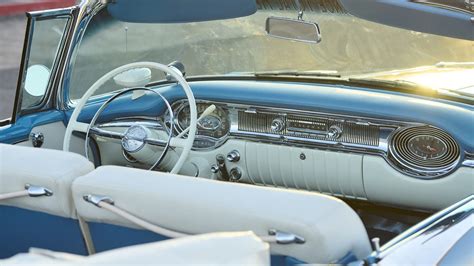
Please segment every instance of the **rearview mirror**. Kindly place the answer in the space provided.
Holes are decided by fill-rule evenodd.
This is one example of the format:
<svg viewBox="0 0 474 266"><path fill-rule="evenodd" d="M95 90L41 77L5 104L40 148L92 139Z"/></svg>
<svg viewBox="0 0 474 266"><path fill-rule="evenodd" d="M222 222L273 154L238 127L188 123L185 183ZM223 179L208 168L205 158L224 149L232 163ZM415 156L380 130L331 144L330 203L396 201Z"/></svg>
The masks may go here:
<svg viewBox="0 0 474 266"><path fill-rule="evenodd" d="M151 79L151 70L148 68L135 68L123 72L117 75L113 78L114 81L117 85L125 87L125 88L142 87L149 83Z"/></svg>
<svg viewBox="0 0 474 266"><path fill-rule="evenodd" d="M319 43L321 40L321 35L319 27L317 23L300 20L286 18L272 17L268 17L266 21L266 31L268 35L273 37L290 40L303 42L310 43Z"/></svg>

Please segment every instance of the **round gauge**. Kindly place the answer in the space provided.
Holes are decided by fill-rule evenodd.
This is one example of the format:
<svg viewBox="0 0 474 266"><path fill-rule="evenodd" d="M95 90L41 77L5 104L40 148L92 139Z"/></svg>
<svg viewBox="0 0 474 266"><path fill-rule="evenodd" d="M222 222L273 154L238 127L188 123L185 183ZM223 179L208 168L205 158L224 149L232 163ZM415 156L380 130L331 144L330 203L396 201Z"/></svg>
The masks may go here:
<svg viewBox="0 0 474 266"><path fill-rule="evenodd" d="M440 139L434 136L423 135L419 135L409 139L408 144L408 148L410 152L419 157L425 159L433 159L441 157L446 154L447 150L446 144Z"/></svg>
<svg viewBox="0 0 474 266"><path fill-rule="evenodd" d="M219 117L213 115L209 115L205 117L204 117L199 121L198 122L198 126L206 130L214 130L218 129L221 125L222 122L221 121Z"/></svg>
<svg viewBox="0 0 474 266"><path fill-rule="evenodd" d="M454 138L446 132L438 128L430 126L415 126L401 129L395 132L390 142L389 151L389 157L404 173L408 173L417 177L428 179L444 175L455 168L460 157L460 148Z"/></svg>
<svg viewBox="0 0 474 266"><path fill-rule="evenodd" d="M202 145L196 145L199 146L213 146L210 140L214 138L214 142L223 137L228 133L230 126L227 110L217 105L215 111L198 121L197 136L195 138L204 137L206 143ZM188 104L181 104L175 109L176 115L176 121L177 129L178 133L189 127L190 121L190 112ZM208 108L210 104L204 103L197 103L197 109L198 117Z"/></svg>

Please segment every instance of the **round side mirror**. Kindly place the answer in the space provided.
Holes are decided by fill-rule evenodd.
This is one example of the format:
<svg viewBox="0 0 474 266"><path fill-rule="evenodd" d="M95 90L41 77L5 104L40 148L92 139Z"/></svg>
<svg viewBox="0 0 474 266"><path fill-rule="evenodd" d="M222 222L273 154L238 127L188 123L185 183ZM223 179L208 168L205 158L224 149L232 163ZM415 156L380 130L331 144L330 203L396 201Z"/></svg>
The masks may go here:
<svg viewBox="0 0 474 266"><path fill-rule="evenodd" d="M25 88L26 92L32 96L38 97L44 95L46 91L50 76L50 69L43 65L33 65L28 68L25 81Z"/></svg>

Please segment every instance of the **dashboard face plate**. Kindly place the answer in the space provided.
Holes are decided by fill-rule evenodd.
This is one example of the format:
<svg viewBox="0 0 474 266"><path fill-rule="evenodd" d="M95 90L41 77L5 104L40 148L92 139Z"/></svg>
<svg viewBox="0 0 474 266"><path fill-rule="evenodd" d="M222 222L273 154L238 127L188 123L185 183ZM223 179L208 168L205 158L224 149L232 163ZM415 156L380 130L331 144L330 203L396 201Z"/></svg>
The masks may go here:
<svg viewBox="0 0 474 266"><path fill-rule="evenodd" d="M422 159L434 159L439 158L446 154L447 150L447 146L445 142L438 138L434 136L424 135L418 135L420 136L415 136L411 138L408 142L408 149L415 155Z"/></svg>
<svg viewBox="0 0 474 266"><path fill-rule="evenodd" d="M218 147L231 138L243 139L280 145L293 145L356 153L376 155L382 156L393 168L406 175L421 179L432 179L444 177L456 169L461 158L459 146L449 133L425 124L372 118L289 109L218 102L211 102L204 100L198 100L197 104L198 116L212 104L216 105L216 110L198 123L197 133L193 148L195 150L210 150ZM179 100L172 104L175 115L175 122L178 134L189 125L189 107L185 101ZM284 128L277 132L271 130L271 125L275 118L283 119ZM333 126L337 126L342 130L338 137L331 137L328 130ZM416 130L408 135L399 132L408 132Z"/></svg>
<svg viewBox="0 0 474 266"><path fill-rule="evenodd" d="M216 109L210 114L198 121L198 125L196 137L193 148L198 149L203 149L215 147L228 135L230 126L230 121L228 112L226 108L216 104ZM189 105L182 101L181 103L173 104L173 110L175 114L175 119L176 129L178 134L190 126L190 114ZM198 118L211 104L207 103L197 103Z"/></svg>

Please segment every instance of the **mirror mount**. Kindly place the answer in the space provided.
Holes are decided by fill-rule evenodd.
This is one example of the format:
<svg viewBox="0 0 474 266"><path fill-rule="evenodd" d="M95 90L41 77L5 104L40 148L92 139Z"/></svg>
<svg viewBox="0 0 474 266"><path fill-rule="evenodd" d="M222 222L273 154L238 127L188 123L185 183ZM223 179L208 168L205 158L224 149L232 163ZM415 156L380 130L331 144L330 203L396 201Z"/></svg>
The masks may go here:
<svg viewBox="0 0 474 266"><path fill-rule="evenodd" d="M295 0L295 2L297 6L298 10L298 14L297 18L298 20L303 21L304 11L304 10L300 2L300 0Z"/></svg>

